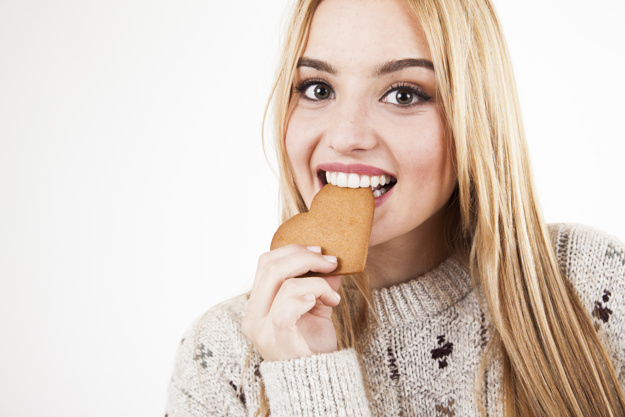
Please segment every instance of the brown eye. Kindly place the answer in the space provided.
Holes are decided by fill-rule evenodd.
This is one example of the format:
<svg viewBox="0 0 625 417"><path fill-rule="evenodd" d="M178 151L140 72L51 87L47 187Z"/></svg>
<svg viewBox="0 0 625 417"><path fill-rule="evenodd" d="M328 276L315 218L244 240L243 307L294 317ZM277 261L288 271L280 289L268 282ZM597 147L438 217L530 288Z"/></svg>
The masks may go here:
<svg viewBox="0 0 625 417"><path fill-rule="evenodd" d="M332 91L329 86L323 83L314 83L304 87L302 92L307 99L312 100L324 100L332 98Z"/></svg>
<svg viewBox="0 0 625 417"><path fill-rule="evenodd" d="M400 90L396 92L395 97L397 103L400 104L406 105L407 104L411 104L413 100L413 95L411 92L404 90Z"/></svg>
<svg viewBox="0 0 625 417"><path fill-rule="evenodd" d="M387 103L393 104L397 106L408 107L426 102L430 100L430 96L425 93L420 87L410 84L398 83L391 86L389 90L384 94L380 101Z"/></svg>
<svg viewBox="0 0 625 417"><path fill-rule="evenodd" d="M329 90L326 86L322 85L316 85L314 89L314 94L315 98L320 99L324 99L328 97L329 97Z"/></svg>

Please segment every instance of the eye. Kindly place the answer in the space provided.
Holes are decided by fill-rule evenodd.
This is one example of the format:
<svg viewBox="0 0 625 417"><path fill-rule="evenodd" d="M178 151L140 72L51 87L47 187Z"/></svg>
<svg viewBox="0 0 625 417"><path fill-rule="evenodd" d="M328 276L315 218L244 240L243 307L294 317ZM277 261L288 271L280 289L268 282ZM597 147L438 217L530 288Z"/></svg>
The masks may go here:
<svg viewBox="0 0 625 417"><path fill-rule="evenodd" d="M401 83L400 85L393 85L384 95L381 99L381 101L401 106L409 106L430 100L430 98L423 90L416 86Z"/></svg>
<svg viewBox="0 0 625 417"><path fill-rule="evenodd" d="M330 94L330 90L328 86L323 84L313 84L306 89L304 93L307 98L314 99L320 99L318 100L329 98Z"/></svg>
<svg viewBox="0 0 625 417"><path fill-rule="evenodd" d="M403 90L397 90L390 93L387 97L388 101L392 103L397 104L405 105L412 104L414 99L416 98L411 91Z"/></svg>
<svg viewBox="0 0 625 417"><path fill-rule="evenodd" d="M322 100L331 99L333 95L332 89L325 83L323 82L312 80L308 80L295 87L295 90L299 93L303 94L306 99L315 101Z"/></svg>

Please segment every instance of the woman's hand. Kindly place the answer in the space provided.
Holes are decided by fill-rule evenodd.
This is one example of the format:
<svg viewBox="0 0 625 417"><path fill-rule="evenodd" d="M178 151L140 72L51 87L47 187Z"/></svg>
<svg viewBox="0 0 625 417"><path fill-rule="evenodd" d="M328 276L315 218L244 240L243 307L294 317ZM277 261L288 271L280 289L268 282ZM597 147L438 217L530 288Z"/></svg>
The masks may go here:
<svg viewBox="0 0 625 417"><path fill-rule="evenodd" d="M340 301L337 291L340 284L340 276L300 278L291 278L310 272L329 273L337 267L336 257L322 255L320 247L307 247L299 245L287 245L264 254L260 257L254 283L242 324L243 332L252 342L263 358L268 361L285 360L337 351L337 338L331 316L332 310Z"/></svg>

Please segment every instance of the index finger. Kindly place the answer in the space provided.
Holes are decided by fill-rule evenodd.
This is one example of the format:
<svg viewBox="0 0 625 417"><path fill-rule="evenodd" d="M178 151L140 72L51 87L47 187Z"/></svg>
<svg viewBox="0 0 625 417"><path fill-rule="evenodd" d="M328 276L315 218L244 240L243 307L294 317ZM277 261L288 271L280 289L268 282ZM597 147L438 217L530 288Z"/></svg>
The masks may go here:
<svg viewBox="0 0 625 417"><path fill-rule="evenodd" d="M335 257L326 257L319 252L311 250L301 245L288 245L264 254L261 257L248 303L247 312L257 317L264 317L269 311L276 295L285 280L302 274L309 271L328 273L337 268L337 263L330 260Z"/></svg>

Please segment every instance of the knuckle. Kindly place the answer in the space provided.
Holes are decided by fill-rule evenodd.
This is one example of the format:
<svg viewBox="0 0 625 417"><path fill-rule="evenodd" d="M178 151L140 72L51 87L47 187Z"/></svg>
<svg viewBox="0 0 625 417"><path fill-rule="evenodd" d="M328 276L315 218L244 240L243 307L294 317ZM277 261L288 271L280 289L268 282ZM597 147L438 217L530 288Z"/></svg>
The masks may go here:
<svg viewBox="0 0 625 417"><path fill-rule="evenodd" d="M282 329L288 326L288 322L287 315L285 314L274 314L271 318L272 326L273 324L274 329Z"/></svg>
<svg viewBox="0 0 625 417"><path fill-rule="evenodd" d="M269 263L270 259L270 252L266 252L260 255L258 260L257 267L259 269L263 269Z"/></svg>
<svg viewBox="0 0 625 417"><path fill-rule="evenodd" d="M255 279L263 281L266 277L270 277L275 274L275 263L268 259L269 258L265 258L261 260L260 259L258 264Z"/></svg>
<svg viewBox="0 0 625 417"><path fill-rule="evenodd" d="M281 288L283 291L289 293L294 291L297 286L297 282L294 278L290 278L286 280L282 284Z"/></svg>
<svg viewBox="0 0 625 417"><path fill-rule="evenodd" d="M322 285L327 284L327 283L324 278L320 277L311 277L310 279L313 284L317 286L321 286Z"/></svg>
<svg viewBox="0 0 625 417"><path fill-rule="evenodd" d="M310 279L311 284L318 290L322 292L328 291L332 289L328 282L323 278L321 277L311 277Z"/></svg>
<svg viewBox="0 0 625 417"><path fill-rule="evenodd" d="M285 246L286 249L292 252L293 251L301 250L304 246L299 244L295 244L293 243Z"/></svg>

